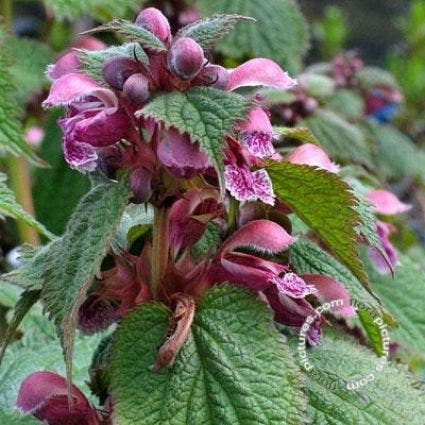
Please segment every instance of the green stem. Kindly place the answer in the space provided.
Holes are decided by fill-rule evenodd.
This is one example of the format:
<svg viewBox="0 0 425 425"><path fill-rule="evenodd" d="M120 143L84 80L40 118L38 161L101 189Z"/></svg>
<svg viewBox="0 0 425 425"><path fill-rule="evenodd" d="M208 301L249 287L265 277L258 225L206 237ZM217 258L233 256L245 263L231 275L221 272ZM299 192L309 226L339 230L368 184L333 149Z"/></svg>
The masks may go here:
<svg viewBox="0 0 425 425"><path fill-rule="evenodd" d="M17 200L27 212L34 215L34 210L31 189L31 181L28 163L25 159L16 157L10 157L8 160L8 172L10 185L15 194ZM39 244L39 237L36 231L26 224L19 220L17 220L17 225L20 242L35 245ZM12 4L12 0L0 0L0 12L3 17L3 22L6 32L10 34L12 31L13 15Z"/></svg>
<svg viewBox="0 0 425 425"><path fill-rule="evenodd" d="M227 217L227 222L229 230L229 231L233 230L236 226L236 223L239 211L239 201L238 201L232 197L230 197L229 209Z"/></svg>
<svg viewBox="0 0 425 425"><path fill-rule="evenodd" d="M154 219L153 228L152 245L151 268L151 291L154 299L158 299L158 288L168 265L169 253L169 249L168 238L169 234L167 212L166 208L160 208L154 207Z"/></svg>

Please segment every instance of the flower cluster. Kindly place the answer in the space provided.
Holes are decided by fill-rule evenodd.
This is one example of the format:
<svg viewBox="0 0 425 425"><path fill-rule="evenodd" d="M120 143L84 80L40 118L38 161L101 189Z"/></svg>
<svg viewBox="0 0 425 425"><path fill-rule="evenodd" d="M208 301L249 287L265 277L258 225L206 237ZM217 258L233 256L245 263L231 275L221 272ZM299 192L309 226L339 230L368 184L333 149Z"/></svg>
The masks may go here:
<svg viewBox="0 0 425 425"><path fill-rule="evenodd" d="M158 9L148 8L140 13L134 24L153 34L165 47L161 51L145 48L149 62L138 61L137 56L110 56L102 65L102 83L85 74L78 52L68 52L47 70L53 83L44 107L65 106L67 115L58 122L63 132L63 150L65 159L71 167L83 173L100 172L114 180L119 169L129 169L133 203L149 203L155 210L156 227L137 254L124 249L113 255L114 266L97 277L79 310L78 321L82 332L95 333L123 318L137 306L156 299L173 308L176 294L184 294L196 300L205 291L215 285L226 282L241 286L258 295L273 311L276 322L299 329L310 314L317 317L306 337L311 346L321 343L321 325L327 320L315 314L314 304L339 299L344 301L343 307L335 307L331 312L338 317L354 316L346 289L330 277L312 274L297 276L283 253L296 241L284 224L289 208L277 201L265 165L270 161L304 164L337 174L339 168L320 147L310 144L300 146L284 157L274 150L274 133L269 112L255 92L249 91L250 107L245 118L237 121L223 141L224 188L220 186L220 178L208 155L190 135L137 113L157 96L169 92L186 92L196 87L208 87L218 91L232 92L244 87L266 86L282 91L295 87L296 81L269 59L252 59L232 70L208 62L206 53L196 40L178 34L173 37L166 17ZM50 424L100 424L104 419L88 403L79 390L73 387L74 408L66 411L65 382L58 376L42 372L29 377L22 385L17 406L25 413L31 413ZM318 105L300 92L297 107L305 115L311 114ZM101 51L107 47L95 39L86 36L77 47ZM207 233L217 243L208 245L200 255L194 255L194 249ZM382 223L378 231L390 257L392 253L384 227ZM383 199L371 193L371 201ZM381 205L376 201L377 212L381 212Z"/></svg>

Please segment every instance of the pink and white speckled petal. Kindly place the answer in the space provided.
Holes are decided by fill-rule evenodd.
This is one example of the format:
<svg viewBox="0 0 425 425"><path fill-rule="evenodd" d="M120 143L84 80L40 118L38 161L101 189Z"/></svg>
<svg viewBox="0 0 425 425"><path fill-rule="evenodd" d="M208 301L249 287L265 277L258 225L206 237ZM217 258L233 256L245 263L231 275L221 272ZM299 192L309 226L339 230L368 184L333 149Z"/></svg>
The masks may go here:
<svg viewBox="0 0 425 425"><path fill-rule="evenodd" d="M255 194L258 199L265 203L273 206L275 203L275 197L273 189L271 180L266 170L261 169L252 173L253 177L253 189Z"/></svg>
<svg viewBox="0 0 425 425"><path fill-rule="evenodd" d="M279 291L293 298L303 298L307 295L315 292L315 288L306 284L306 282L301 277L294 273L287 273L282 277L276 276L273 280Z"/></svg>
<svg viewBox="0 0 425 425"><path fill-rule="evenodd" d="M76 142L71 139L65 138L63 145L63 151L65 159L71 168L75 169L84 174L95 170L97 166L97 162L98 156L94 148L90 144Z"/></svg>

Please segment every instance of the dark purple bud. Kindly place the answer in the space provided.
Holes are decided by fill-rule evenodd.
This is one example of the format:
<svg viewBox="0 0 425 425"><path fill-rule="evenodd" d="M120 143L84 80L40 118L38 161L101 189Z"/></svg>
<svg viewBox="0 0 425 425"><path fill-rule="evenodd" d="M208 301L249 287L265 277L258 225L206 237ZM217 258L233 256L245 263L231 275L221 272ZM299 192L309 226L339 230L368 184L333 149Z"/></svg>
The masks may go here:
<svg viewBox="0 0 425 425"><path fill-rule="evenodd" d="M161 40L166 43L171 40L171 32L170 25L167 18L163 14L160 10L152 7L145 9L140 13L136 19L135 23L151 32L155 35Z"/></svg>
<svg viewBox="0 0 425 425"><path fill-rule="evenodd" d="M139 203L143 203L148 201L152 195L152 175L147 169L143 168L139 168L132 173L130 177L130 186L135 198L135 201Z"/></svg>
<svg viewBox="0 0 425 425"><path fill-rule="evenodd" d="M104 330L114 323L118 318L116 313L118 309L118 305L107 300L103 300L98 294L95 293L88 296L88 297L81 306L78 313L78 327L84 334L90 335Z"/></svg>
<svg viewBox="0 0 425 425"><path fill-rule="evenodd" d="M144 104L148 100L150 96L149 86L149 82L146 76L141 73L137 73L132 75L128 78L124 84L123 88L123 92L127 99L134 103L138 105Z"/></svg>
<svg viewBox="0 0 425 425"><path fill-rule="evenodd" d="M219 65L206 65L201 71L196 79L196 83L199 83L199 85L206 85L221 90L225 90L227 86L229 78L229 72L223 67Z"/></svg>
<svg viewBox="0 0 425 425"><path fill-rule="evenodd" d="M183 37L176 40L171 47L168 53L168 58L167 58L169 70L177 77L183 80L190 80L198 75L202 68L205 60L203 51L201 47L197 42L190 38Z"/></svg>
<svg viewBox="0 0 425 425"><path fill-rule="evenodd" d="M112 57L105 62L102 70L104 78L107 84L113 88L118 90L122 90L125 82L130 76L140 71L140 64L137 62L131 59L123 57Z"/></svg>

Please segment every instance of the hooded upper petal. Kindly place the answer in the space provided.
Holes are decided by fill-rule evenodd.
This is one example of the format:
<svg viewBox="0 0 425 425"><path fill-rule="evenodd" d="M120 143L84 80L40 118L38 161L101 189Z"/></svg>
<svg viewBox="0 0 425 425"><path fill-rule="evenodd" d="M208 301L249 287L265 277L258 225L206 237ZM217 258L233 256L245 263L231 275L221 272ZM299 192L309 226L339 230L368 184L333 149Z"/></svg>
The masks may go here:
<svg viewBox="0 0 425 425"><path fill-rule="evenodd" d="M237 231L224 242L220 251L220 254L230 252L238 248L248 248L265 253L277 253L284 250L290 246L296 239L287 233L285 229L273 221L267 220L255 220L250 222L249 222Z"/></svg>
<svg viewBox="0 0 425 425"><path fill-rule="evenodd" d="M21 412L25 414L31 414L41 421L45 421L50 425L98 425L98 421L96 412L90 405L83 393L73 384L71 388L71 393L73 405L68 405L67 387L67 383L66 379L52 372L43 371L31 374L23 381L20 388L16 405Z"/></svg>
<svg viewBox="0 0 425 425"><path fill-rule="evenodd" d="M57 106L66 105L75 100L85 95L91 91L99 88L98 84L90 77L84 74L72 72L62 76L53 83L48 97L42 104L44 108L47 108Z"/></svg>
<svg viewBox="0 0 425 425"><path fill-rule="evenodd" d="M392 192L385 190L376 190L371 192L366 196L368 200L372 205L377 213L385 215L395 215L400 214L406 212L411 209L411 206L400 201Z"/></svg>
<svg viewBox="0 0 425 425"><path fill-rule="evenodd" d="M338 173L339 169L338 165L332 162L326 152L319 147L313 144L308 143L300 146L287 156L286 160L291 163L295 164L306 165L317 167L328 171L334 173Z"/></svg>
<svg viewBox="0 0 425 425"><path fill-rule="evenodd" d="M230 73L227 90L231 91L236 89L236 88L248 86L266 86L273 87L277 89L286 90L294 87L297 83L297 81L293 79L285 72L276 63L271 60L263 58L259 58L250 60L239 66Z"/></svg>
<svg viewBox="0 0 425 425"><path fill-rule="evenodd" d="M351 317L355 315L355 310L350 304L350 295L343 285L330 277L322 275L309 274L302 276L305 281L316 289L314 295L322 304L327 303L331 303L331 307L329 311L338 316Z"/></svg>
<svg viewBox="0 0 425 425"><path fill-rule="evenodd" d="M171 128L158 147L157 153L159 159L175 177L188 178L197 173L205 171L210 165L207 155L200 151L199 143L192 143L187 135L182 135L177 131Z"/></svg>

